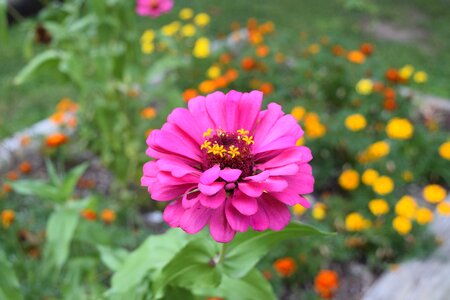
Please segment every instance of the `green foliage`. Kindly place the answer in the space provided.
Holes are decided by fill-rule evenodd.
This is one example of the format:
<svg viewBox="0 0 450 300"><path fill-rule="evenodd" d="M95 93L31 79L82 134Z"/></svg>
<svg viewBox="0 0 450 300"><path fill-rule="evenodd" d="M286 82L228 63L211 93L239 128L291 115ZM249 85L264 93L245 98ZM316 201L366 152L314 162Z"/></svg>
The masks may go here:
<svg viewBox="0 0 450 300"><path fill-rule="evenodd" d="M0 299L20 300L22 297L20 290L19 282L13 268L12 264L8 260L5 254L0 247L0 279L1 277L0 284Z"/></svg>

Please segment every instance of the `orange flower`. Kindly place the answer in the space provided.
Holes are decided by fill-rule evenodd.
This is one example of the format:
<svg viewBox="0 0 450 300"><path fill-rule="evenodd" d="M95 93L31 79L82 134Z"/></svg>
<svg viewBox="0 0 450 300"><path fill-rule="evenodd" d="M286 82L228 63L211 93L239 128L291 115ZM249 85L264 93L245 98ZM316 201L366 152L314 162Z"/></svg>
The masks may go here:
<svg viewBox="0 0 450 300"><path fill-rule="evenodd" d="M11 181L14 181L18 179L19 177L18 173L15 171L10 171L6 174L6 178Z"/></svg>
<svg viewBox="0 0 450 300"><path fill-rule="evenodd" d="M274 32L275 28L274 23L270 21L264 23L259 26L259 31L263 34L271 33Z"/></svg>
<svg viewBox="0 0 450 300"><path fill-rule="evenodd" d="M384 97L387 98L391 98L395 99L396 97L396 93L394 89L388 87L384 89Z"/></svg>
<svg viewBox="0 0 450 300"><path fill-rule="evenodd" d="M95 180L85 178L81 177L83 178L80 178L77 184L77 187L81 189L92 189L94 188L96 184Z"/></svg>
<svg viewBox="0 0 450 300"><path fill-rule="evenodd" d="M31 164L27 161L23 161L25 162L22 162L19 166L20 171L24 174L27 174L31 172L32 168Z"/></svg>
<svg viewBox="0 0 450 300"><path fill-rule="evenodd" d="M365 62L365 55L361 52L357 50L352 50L354 51L350 51L347 55L347 60L353 63L357 64L361 64Z"/></svg>
<svg viewBox="0 0 450 300"><path fill-rule="evenodd" d="M1 218L2 224L4 228L9 228L10 226L13 222L15 218L15 213L13 210L7 209L5 210L3 210L1 214Z"/></svg>
<svg viewBox="0 0 450 300"><path fill-rule="evenodd" d="M363 43L362 45L361 43L360 50L364 55L369 56L373 53L374 48L372 44L370 43Z"/></svg>
<svg viewBox="0 0 450 300"><path fill-rule="evenodd" d="M227 86L228 85L228 81L226 77L224 76L220 76L222 77L219 77L213 80L214 83L217 88L223 88Z"/></svg>
<svg viewBox="0 0 450 300"><path fill-rule="evenodd" d="M268 46L266 45L261 45L256 48L256 55L260 57L265 57L269 54L270 50Z"/></svg>
<svg viewBox="0 0 450 300"><path fill-rule="evenodd" d="M78 123L77 118L73 117L69 118L66 122L67 126L70 128L74 128L76 127Z"/></svg>
<svg viewBox="0 0 450 300"><path fill-rule="evenodd" d="M109 224L113 223L116 219L116 214L113 210L109 209L104 209L101 214L101 218L102 220L105 224Z"/></svg>
<svg viewBox="0 0 450 300"><path fill-rule="evenodd" d="M249 71L250 70L256 67L256 63L254 59L250 57L246 57L242 59L241 64L242 69Z"/></svg>
<svg viewBox="0 0 450 300"><path fill-rule="evenodd" d="M31 138L29 136L25 135L21 137L20 142L21 146L26 147L24 146L28 146L31 142Z"/></svg>
<svg viewBox="0 0 450 300"><path fill-rule="evenodd" d="M335 292L339 286L339 282L338 275L335 271L329 270L321 270L318 274L315 279L315 289L316 291L322 298L327 299L331 299L334 295Z"/></svg>
<svg viewBox="0 0 450 300"><path fill-rule="evenodd" d="M198 96L198 92L194 89L190 88L192 89L186 89L183 93L182 97L185 102L187 102L191 99L197 96Z"/></svg>
<svg viewBox="0 0 450 300"><path fill-rule="evenodd" d="M247 28L252 30L257 29L258 25L258 23L256 19L254 18L249 18L247 22Z"/></svg>
<svg viewBox="0 0 450 300"><path fill-rule="evenodd" d="M263 92L264 95L268 95L272 94L274 89L272 84L268 82L264 82L266 83L262 83L259 89L259 90Z"/></svg>
<svg viewBox="0 0 450 300"><path fill-rule="evenodd" d="M52 147L52 148L60 146L68 142L68 138L65 134L61 133L53 133L55 134L51 134L46 137L46 141L45 142L48 147Z"/></svg>
<svg viewBox="0 0 450 300"><path fill-rule="evenodd" d="M56 111L68 112L76 112L78 109L79 105L73 101L69 98L62 98L57 105Z"/></svg>
<svg viewBox="0 0 450 300"><path fill-rule="evenodd" d="M332 53L336 56L340 56L344 55L345 51L345 49L340 45L334 45L331 49Z"/></svg>
<svg viewBox="0 0 450 300"><path fill-rule="evenodd" d="M50 116L50 119L53 123L58 124L62 124L63 120L64 122L65 113L61 111L59 111Z"/></svg>
<svg viewBox="0 0 450 300"><path fill-rule="evenodd" d="M238 78L239 74L237 70L235 69L230 69L224 74L226 75L224 75L227 80L231 82L236 80Z"/></svg>
<svg viewBox="0 0 450 300"><path fill-rule="evenodd" d="M2 186L2 189L3 193L7 194L8 193L12 191L12 186L9 184L8 183L4 183Z"/></svg>
<svg viewBox="0 0 450 300"><path fill-rule="evenodd" d="M231 54L227 53L222 53L224 54L221 54L219 59L222 64L229 64L232 58Z"/></svg>
<svg viewBox="0 0 450 300"><path fill-rule="evenodd" d="M379 82L374 82L373 85L373 91L378 92L379 92L379 93L383 91L385 87L384 87L383 83Z"/></svg>
<svg viewBox="0 0 450 300"><path fill-rule="evenodd" d="M386 80L390 81L394 83L398 82L400 78L397 69L391 68L390 68L385 72L385 76Z"/></svg>
<svg viewBox="0 0 450 300"><path fill-rule="evenodd" d="M204 80L206 81L201 82L198 88L201 93L203 94L207 94L213 92L216 88L216 87L213 81L209 80Z"/></svg>
<svg viewBox="0 0 450 300"><path fill-rule="evenodd" d="M296 263L294 259L290 257L286 257L278 259L274 262L273 266L274 268L280 276L281 277L290 277L295 272L296 268Z"/></svg>
<svg viewBox="0 0 450 300"><path fill-rule="evenodd" d="M397 109L397 104L395 98L385 98L383 104L384 109L388 111L393 111Z"/></svg>
<svg viewBox="0 0 450 300"><path fill-rule="evenodd" d="M256 45L261 44L264 40L264 39L261 33L257 31L251 30L253 31L249 31L249 33L248 37L251 44Z"/></svg>
<svg viewBox="0 0 450 300"><path fill-rule="evenodd" d="M157 113L156 114L156 109L152 107L147 107L143 109L140 114L142 119L151 119L155 118Z"/></svg>
<svg viewBox="0 0 450 300"><path fill-rule="evenodd" d="M94 210L90 209L84 209L81 213L82 217L87 220L91 221L95 221L97 216L96 212Z"/></svg>

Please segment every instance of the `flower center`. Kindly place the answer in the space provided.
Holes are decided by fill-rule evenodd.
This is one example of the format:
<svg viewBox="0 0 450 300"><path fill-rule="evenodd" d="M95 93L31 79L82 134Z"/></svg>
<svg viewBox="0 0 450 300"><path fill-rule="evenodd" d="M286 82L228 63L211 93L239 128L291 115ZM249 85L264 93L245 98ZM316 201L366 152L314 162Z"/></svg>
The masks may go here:
<svg viewBox="0 0 450 300"><path fill-rule="evenodd" d="M156 10L159 8L159 1L156 0L152 0L150 3L150 8Z"/></svg>
<svg viewBox="0 0 450 300"><path fill-rule="evenodd" d="M217 164L219 164L221 169L227 168L238 169L242 170L241 178L253 175L254 159L253 155L251 151L252 144L254 144L253 137L249 135L249 131L244 129L240 129L235 132L227 132L220 129L214 130L210 128L202 135L205 139L203 144L200 147L204 156L204 168L208 169Z"/></svg>

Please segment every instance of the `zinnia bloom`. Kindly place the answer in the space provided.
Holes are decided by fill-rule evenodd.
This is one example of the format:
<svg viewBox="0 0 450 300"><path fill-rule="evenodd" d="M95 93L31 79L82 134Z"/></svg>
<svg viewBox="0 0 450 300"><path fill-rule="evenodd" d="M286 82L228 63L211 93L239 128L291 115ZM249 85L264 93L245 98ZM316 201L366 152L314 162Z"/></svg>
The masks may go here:
<svg viewBox="0 0 450 300"><path fill-rule="evenodd" d="M151 16L149 17L155 18L163 14L167 13L173 8L174 2L173 0L137 0L136 13L142 16Z"/></svg>
<svg viewBox="0 0 450 300"><path fill-rule="evenodd" d="M243 232L250 228L257 231L282 229L290 222L290 212L287 206L299 204L309 208L310 203L300 194L307 194L313 191L314 180L311 167L308 163L312 158L310 150L302 146L296 146L296 141L303 135L303 131L293 116L284 114L280 105L273 103L269 104L267 110L260 111L263 95L258 90L247 93L232 91L225 95L221 91L189 100L187 109L177 108L168 117L167 121L160 130L153 130L147 141L148 146L147 155L155 159L145 164L143 170L142 185L147 186L152 198L157 201L171 201L164 211L163 218L172 227L179 227L191 234L197 233L208 224L213 238L219 242L228 242L232 240L236 232Z"/></svg>
<svg viewBox="0 0 450 300"><path fill-rule="evenodd" d="M296 263L294 259L290 257L285 257L276 260L273 265L274 268L280 276L281 277L289 277L293 275L296 270Z"/></svg>
<svg viewBox="0 0 450 300"><path fill-rule="evenodd" d="M338 288L339 286L339 280L338 275L335 271L329 270L321 270L316 276L314 284L316 292L323 298L325 299L329 299L333 298L334 294Z"/></svg>

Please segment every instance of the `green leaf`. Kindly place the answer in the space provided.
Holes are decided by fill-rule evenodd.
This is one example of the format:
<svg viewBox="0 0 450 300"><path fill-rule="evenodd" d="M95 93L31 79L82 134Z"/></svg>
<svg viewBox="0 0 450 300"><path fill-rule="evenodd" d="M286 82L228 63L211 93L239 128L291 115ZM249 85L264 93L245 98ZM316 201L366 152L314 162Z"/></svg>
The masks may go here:
<svg viewBox="0 0 450 300"><path fill-rule="evenodd" d="M88 166L87 164L82 164L72 169L65 177L62 183L61 188L61 192L63 196L64 194L64 199L69 199L72 195L75 189L77 183L86 170Z"/></svg>
<svg viewBox="0 0 450 300"><path fill-rule="evenodd" d="M281 231L269 231L257 232L250 230L244 233L237 235L233 241L226 245L226 252L223 266L226 273L233 278L240 278L246 274L258 263L261 258L267 254L271 247L284 240L316 235L327 235L327 233L318 230L314 227L296 222L292 222Z"/></svg>
<svg viewBox="0 0 450 300"><path fill-rule="evenodd" d="M97 248L99 252L101 261L111 270L113 271L117 271L123 264L129 253L124 249L119 248L117 249L113 249L109 247L100 245Z"/></svg>
<svg viewBox="0 0 450 300"><path fill-rule="evenodd" d="M187 244L162 270L154 280L154 292L157 298L162 297L164 288L168 285L174 285L188 289L194 292L206 289L211 289L218 286L221 281L221 274L214 262L214 259L218 251L218 245L208 237L198 237Z"/></svg>
<svg viewBox="0 0 450 300"><path fill-rule="evenodd" d="M61 202L64 198L61 197L61 192L57 187L53 186L46 182L41 180L20 180L10 183L15 192L23 195L32 196L36 196L44 200L49 200L53 202Z"/></svg>
<svg viewBox="0 0 450 300"><path fill-rule="evenodd" d="M48 159L47 158L45 162L46 166L47 172L48 173L52 184L54 185L58 185L61 183L61 179L57 174L57 172L53 163Z"/></svg>
<svg viewBox="0 0 450 300"><path fill-rule="evenodd" d="M121 267L114 274L111 281L111 288L107 291L106 296L117 296L121 295L125 297L127 293L137 288L151 272L162 269L188 241L188 235L177 229L172 229L161 235L150 236L141 246L127 256Z"/></svg>
<svg viewBox="0 0 450 300"><path fill-rule="evenodd" d="M88 205L89 199L86 200L67 203L65 206L57 208L52 214L47 224L47 231L46 229L47 236L45 248L44 257L47 263L47 270L51 270L55 268L58 270L64 265L69 255L70 245L80 218L81 211Z"/></svg>
<svg viewBox="0 0 450 300"><path fill-rule="evenodd" d="M2 249L0 249L0 299L17 300L23 299L20 291L20 286L12 265L8 260L5 255Z"/></svg>
<svg viewBox="0 0 450 300"><path fill-rule="evenodd" d="M64 57L64 53L60 51L54 50L48 50L41 53L34 57L19 73L14 79L13 82L16 86L22 84L27 80L40 68L51 63L60 61Z"/></svg>
<svg viewBox="0 0 450 300"><path fill-rule="evenodd" d="M252 269L247 275L239 279L234 279L224 275L222 281L218 288L207 292L203 290L202 295L208 297L220 297L226 299L230 299L251 300L255 299L262 300L275 300L276 297L270 284L257 269Z"/></svg>
<svg viewBox="0 0 450 300"><path fill-rule="evenodd" d="M5 42L7 41L8 33L7 14L7 1L5 0L0 0L0 41Z"/></svg>

